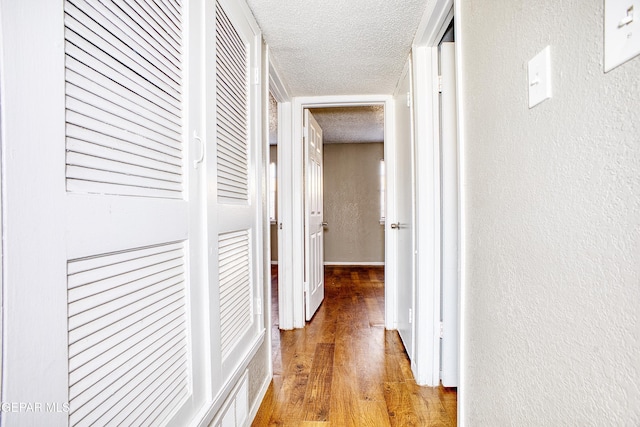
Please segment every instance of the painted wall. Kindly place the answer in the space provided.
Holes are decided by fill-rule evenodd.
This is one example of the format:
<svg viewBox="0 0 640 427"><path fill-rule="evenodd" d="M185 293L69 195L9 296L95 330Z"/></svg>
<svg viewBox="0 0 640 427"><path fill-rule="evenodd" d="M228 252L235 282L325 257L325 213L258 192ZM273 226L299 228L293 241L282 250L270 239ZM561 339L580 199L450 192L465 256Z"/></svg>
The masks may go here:
<svg viewBox="0 0 640 427"><path fill-rule="evenodd" d="M464 189L466 196L466 264L462 408L465 425L640 425L640 239L640 57L604 74L603 69L603 4L602 0L514 2L472 0L459 3L457 41L461 41L464 129ZM527 106L527 62L547 45L551 45L553 98L530 110Z"/></svg>
<svg viewBox="0 0 640 427"><path fill-rule="evenodd" d="M325 262L330 263L384 263L384 228L380 223L379 162L384 156L384 143L351 144L324 144L324 205L325 221L329 223L325 231Z"/></svg>

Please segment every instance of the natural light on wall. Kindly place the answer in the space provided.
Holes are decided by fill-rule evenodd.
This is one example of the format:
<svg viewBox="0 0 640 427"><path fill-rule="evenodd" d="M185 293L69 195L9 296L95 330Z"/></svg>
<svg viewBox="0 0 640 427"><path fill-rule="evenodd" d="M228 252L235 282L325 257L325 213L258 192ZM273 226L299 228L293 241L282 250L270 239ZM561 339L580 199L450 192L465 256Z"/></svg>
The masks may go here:
<svg viewBox="0 0 640 427"><path fill-rule="evenodd" d="M379 165L379 176L380 182L379 180L380 192L380 224L384 224L386 215L385 205L386 191L386 179L385 164L384 159L381 159Z"/></svg>
<svg viewBox="0 0 640 427"><path fill-rule="evenodd" d="M277 219L276 218L276 173L276 163L271 161L269 168L270 183L269 198L269 218L271 223L275 223Z"/></svg>

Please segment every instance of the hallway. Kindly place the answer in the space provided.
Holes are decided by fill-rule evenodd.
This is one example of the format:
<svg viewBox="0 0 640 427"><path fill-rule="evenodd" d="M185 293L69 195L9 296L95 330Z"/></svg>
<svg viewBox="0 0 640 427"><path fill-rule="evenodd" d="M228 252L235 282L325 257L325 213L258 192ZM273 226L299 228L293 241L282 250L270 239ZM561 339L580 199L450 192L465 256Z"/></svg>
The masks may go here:
<svg viewBox="0 0 640 427"><path fill-rule="evenodd" d="M273 267L272 276L272 328L274 377L252 426L281 425L299 426L308 425L345 426L456 426L456 389L418 387L413 379L409 361L396 331L384 331L384 267L325 267L325 300L313 319L304 329L280 331L277 324L277 268Z"/></svg>

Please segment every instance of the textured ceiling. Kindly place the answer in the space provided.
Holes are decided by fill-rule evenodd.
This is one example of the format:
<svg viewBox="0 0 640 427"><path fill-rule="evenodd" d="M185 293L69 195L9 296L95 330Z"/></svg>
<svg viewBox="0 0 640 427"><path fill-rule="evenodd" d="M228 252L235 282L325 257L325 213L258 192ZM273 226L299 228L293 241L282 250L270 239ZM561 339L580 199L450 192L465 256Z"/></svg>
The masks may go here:
<svg viewBox="0 0 640 427"><path fill-rule="evenodd" d="M410 50L414 35L428 0L316 0L312 1L290 0L247 0L269 46L272 59L292 96L392 94Z"/></svg>
<svg viewBox="0 0 640 427"><path fill-rule="evenodd" d="M323 142L327 144L330 143L363 143L384 142L384 106L369 106L365 107L325 108L310 110L323 130Z"/></svg>

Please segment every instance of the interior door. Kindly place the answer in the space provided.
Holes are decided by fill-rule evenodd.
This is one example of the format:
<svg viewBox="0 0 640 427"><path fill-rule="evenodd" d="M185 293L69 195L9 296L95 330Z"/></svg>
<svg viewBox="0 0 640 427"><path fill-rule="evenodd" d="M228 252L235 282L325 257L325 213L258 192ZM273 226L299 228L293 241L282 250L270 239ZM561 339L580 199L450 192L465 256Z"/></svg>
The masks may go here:
<svg viewBox="0 0 640 427"><path fill-rule="evenodd" d="M309 110L305 110L304 116L305 166L305 180L306 186L305 201L305 312L307 321L311 319L324 299L324 249L323 238L324 234L323 217L323 144L322 130Z"/></svg>
<svg viewBox="0 0 640 427"><path fill-rule="evenodd" d="M410 72L410 67L405 67L406 72L401 81L395 97L396 135L396 186L395 190L396 198L396 218L389 226L388 233L394 233L397 240L397 263L398 313L397 328L410 358L414 358L414 311L415 303L414 272L415 268L414 247L414 178L412 131L412 117L410 89L411 85Z"/></svg>
<svg viewBox="0 0 640 427"><path fill-rule="evenodd" d="M441 194L442 242L442 301L441 378L443 386L456 387L458 383L458 228L458 191L456 89L455 72L455 50L453 41L440 44L439 48L440 56L441 94L440 101L441 175L442 190Z"/></svg>
<svg viewBox="0 0 640 427"><path fill-rule="evenodd" d="M179 410L184 416L176 422L183 425L205 401L195 394L203 380L193 373L199 363L191 355L202 348L199 337L193 339L189 327L191 316L199 308L189 302L191 284L198 281L197 272L190 272L191 234L198 231L189 227L190 189L197 180L187 162L189 154L184 121L185 108L183 7L181 1L140 1L136 7L110 2L50 2L43 0L21 3L0 2L2 38L2 84L4 187L3 201L5 294L7 306L3 307L3 400L7 402L36 402L32 411L1 412L1 425L86 425L104 422L127 425L147 424L162 425Z"/></svg>

